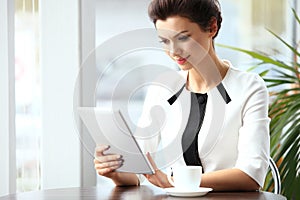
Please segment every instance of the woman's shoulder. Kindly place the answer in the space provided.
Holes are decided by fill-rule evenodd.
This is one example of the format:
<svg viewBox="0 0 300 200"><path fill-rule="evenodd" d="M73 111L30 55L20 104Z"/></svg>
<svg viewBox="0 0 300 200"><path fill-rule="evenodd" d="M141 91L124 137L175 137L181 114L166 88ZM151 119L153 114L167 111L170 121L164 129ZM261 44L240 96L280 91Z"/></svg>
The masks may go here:
<svg viewBox="0 0 300 200"><path fill-rule="evenodd" d="M230 67L224 79L223 80L224 87L225 87L230 96L237 98L246 99L256 94L260 93L266 95L268 94L268 90L264 81L260 76L258 73L245 71L231 66Z"/></svg>
<svg viewBox="0 0 300 200"><path fill-rule="evenodd" d="M265 85L265 83L258 73L245 71L242 70L231 66L228 71L224 80L225 84L227 83L228 85L237 84L237 86L242 87L252 87L256 85L266 86Z"/></svg>

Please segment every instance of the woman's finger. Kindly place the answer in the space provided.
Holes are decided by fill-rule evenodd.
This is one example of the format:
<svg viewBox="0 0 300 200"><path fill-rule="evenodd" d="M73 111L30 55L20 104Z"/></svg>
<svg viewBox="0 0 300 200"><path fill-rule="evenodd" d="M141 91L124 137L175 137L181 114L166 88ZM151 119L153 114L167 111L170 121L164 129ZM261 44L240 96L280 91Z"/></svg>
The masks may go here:
<svg viewBox="0 0 300 200"><path fill-rule="evenodd" d="M123 157L120 155L115 154L113 155L107 155L95 157L95 159L99 161L101 163L111 162L114 161L118 161Z"/></svg>
<svg viewBox="0 0 300 200"><path fill-rule="evenodd" d="M148 153L147 151L146 156L148 159L152 167L155 171L155 173L158 169L157 166L155 162L151 156L149 152Z"/></svg>
<svg viewBox="0 0 300 200"><path fill-rule="evenodd" d="M95 165L95 169L101 169L114 167L118 166L117 167L122 165L123 163L124 162L120 160L118 161L109 162L103 163L96 163Z"/></svg>
<svg viewBox="0 0 300 200"><path fill-rule="evenodd" d="M102 153L105 153L103 152L107 150L111 147L108 145L99 145L95 148L95 152L94 157L99 157L105 155Z"/></svg>
<svg viewBox="0 0 300 200"><path fill-rule="evenodd" d="M121 155L113 154L104 154L104 152L108 150L111 147L108 145L100 145L95 148L95 156L94 154L95 159L99 161L101 163L107 162L120 160L122 156Z"/></svg>
<svg viewBox="0 0 300 200"><path fill-rule="evenodd" d="M107 175L120 167L121 166L116 165L118 166L114 166L109 168L100 169L96 169L98 174L102 176L103 176Z"/></svg>

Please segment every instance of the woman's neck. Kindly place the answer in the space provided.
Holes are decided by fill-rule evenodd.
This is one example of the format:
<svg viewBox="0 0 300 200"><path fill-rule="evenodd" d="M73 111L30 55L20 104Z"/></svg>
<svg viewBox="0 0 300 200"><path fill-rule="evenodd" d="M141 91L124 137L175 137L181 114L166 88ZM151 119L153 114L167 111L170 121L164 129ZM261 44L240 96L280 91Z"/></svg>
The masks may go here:
<svg viewBox="0 0 300 200"><path fill-rule="evenodd" d="M206 56L206 58L203 58L199 64L188 71L187 82L187 87L190 91L198 93L206 93L211 89L219 85L225 76L229 68L229 64L219 59L213 51L212 55L211 53Z"/></svg>

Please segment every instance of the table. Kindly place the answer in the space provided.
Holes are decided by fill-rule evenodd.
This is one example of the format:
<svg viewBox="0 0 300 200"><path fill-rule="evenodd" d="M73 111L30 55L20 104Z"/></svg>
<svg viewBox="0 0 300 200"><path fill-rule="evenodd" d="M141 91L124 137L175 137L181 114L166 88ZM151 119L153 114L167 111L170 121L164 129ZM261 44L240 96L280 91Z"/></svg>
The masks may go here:
<svg viewBox="0 0 300 200"><path fill-rule="evenodd" d="M6 196L0 197L0 200L37 200L35 199L43 200L97 200L117 199L134 200L168 200L175 199L173 200L188 199L213 200L286 200L286 198L282 196L267 192L211 192L206 195L201 197L187 198L182 198L169 196L165 193L163 189L153 186L144 185L137 187L128 187L100 186L96 187L84 188L76 188L54 189L37 191L14 194Z"/></svg>

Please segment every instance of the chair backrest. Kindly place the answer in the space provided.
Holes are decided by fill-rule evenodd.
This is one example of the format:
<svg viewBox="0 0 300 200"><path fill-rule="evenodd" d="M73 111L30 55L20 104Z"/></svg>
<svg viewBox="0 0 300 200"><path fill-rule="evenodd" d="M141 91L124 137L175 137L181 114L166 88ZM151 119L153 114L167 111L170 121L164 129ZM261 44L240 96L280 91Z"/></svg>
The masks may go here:
<svg viewBox="0 0 300 200"><path fill-rule="evenodd" d="M281 192L281 181L279 172L277 167L273 159L270 156L269 160L269 164L271 171L274 182L274 193L276 194L280 194Z"/></svg>

